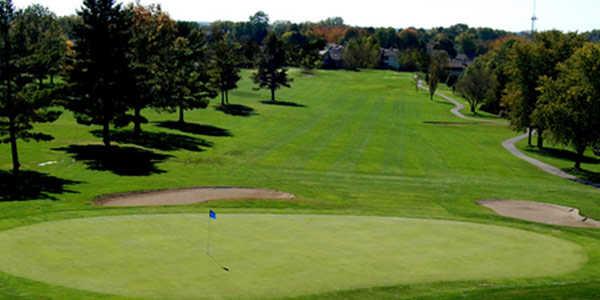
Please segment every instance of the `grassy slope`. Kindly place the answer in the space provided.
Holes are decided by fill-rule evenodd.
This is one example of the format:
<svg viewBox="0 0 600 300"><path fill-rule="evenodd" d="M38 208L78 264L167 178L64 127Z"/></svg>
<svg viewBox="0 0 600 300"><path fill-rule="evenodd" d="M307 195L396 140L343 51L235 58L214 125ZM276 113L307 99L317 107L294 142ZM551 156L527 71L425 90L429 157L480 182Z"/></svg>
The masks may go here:
<svg viewBox="0 0 600 300"><path fill-rule="evenodd" d="M292 203L262 201L215 203L210 205L233 212L317 213L403 216L469 220L524 228L576 241L588 250L589 263L577 273L546 280L521 280L486 283L480 287L506 289L569 282L587 281L599 275L600 265L599 234L592 230L566 229L509 220L494 215L474 202L479 199L518 199L550 202L579 207L587 215L600 219L600 191L550 176L513 157L501 148L500 143L515 134L506 128L484 125L466 125L444 126L423 123L427 121L462 122L449 113L450 105L440 100L430 102L424 93L416 93L409 74L373 71L359 72L320 72L313 78L297 74L293 89L280 92L281 99L302 104L307 107L265 105L258 101L268 98L267 92L253 92L247 74L239 90L232 94L231 101L255 108L256 114L248 117L230 116L211 109L187 113L189 122L212 125L229 131L232 137L188 134L151 124L144 126L147 131L171 133L158 142L158 146L177 143L183 148L203 148L203 152L186 150L162 151L150 148L146 150L173 156L155 165L163 172L145 176L120 176L108 171L96 171L62 151L53 150L75 144L83 145L100 142L89 133L90 128L76 125L70 115L66 113L56 124L39 126L57 137L53 142L41 144L21 144L25 168L49 173L59 178L82 182L66 187L73 192L56 195L60 201L31 201L0 204L0 229L48 220L97 215L164 212L184 212L205 211L206 204L183 208L99 209L89 205L89 199L102 194L135 190L208 185L235 185L269 187L295 193L300 199ZM82 292L29 283L9 276L0 276L0 293L10 298L16 295L48 295L57 297L86 295ZM352 295L381 295L382 290L409 296L430 294L433 290L448 293L472 287L472 283L444 284L444 290L433 285L389 288L344 292L341 297ZM177 116L146 111L146 115L151 121L174 120ZM1 145L0 168L9 169L6 145ZM42 167L38 163L57 160L58 164ZM599 290L598 283L582 287L587 290ZM119 162L132 161L125 156Z"/></svg>

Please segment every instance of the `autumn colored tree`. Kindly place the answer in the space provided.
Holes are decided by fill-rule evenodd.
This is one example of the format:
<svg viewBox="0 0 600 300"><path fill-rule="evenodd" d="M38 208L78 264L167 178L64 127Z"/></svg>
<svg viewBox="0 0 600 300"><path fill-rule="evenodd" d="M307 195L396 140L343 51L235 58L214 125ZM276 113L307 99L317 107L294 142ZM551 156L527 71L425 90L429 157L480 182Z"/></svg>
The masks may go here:
<svg viewBox="0 0 600 300"><path fill-rule="evenodd" d="M135 86L130 103L134 113L133 118L134 127L133 134L138 135L142 133L141 124L148 122L141 114L142 110L156 102L159 97L166 97L165 91L161 89L164 79L167 74L167 64L170 58L168 55L175 38L176 32L175 22L157 5L145 6L138 4L128 6L127 10L131 17L131 33L129 41L129 51L130 57L129 64L130 72L133 77Z"/></svg>

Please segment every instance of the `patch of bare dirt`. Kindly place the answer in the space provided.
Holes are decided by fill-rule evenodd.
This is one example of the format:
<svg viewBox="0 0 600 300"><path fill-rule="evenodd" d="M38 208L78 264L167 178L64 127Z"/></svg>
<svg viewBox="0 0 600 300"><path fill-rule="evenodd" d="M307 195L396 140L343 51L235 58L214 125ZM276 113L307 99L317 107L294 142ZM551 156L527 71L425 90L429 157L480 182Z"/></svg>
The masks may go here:
<svg viewBox="0 0 600 300"><path fill-rule="evenodd" d="M489 208L498 214L503 216L541 223L547 224L573 227L592 228L600 228L600 222L580 215L579 209L557 205L537 202L525 201L499 200L484 200L477 202L481 205Z"/></svg>
<svg viewBox="0 0 600 300"><path fill-rule="evenodd" d="M151 206L163 206L186 205L211 201L214 200L292 200L295 196L289 193L263 189L216 187L210 187L208 188L197 188L159 191L134 193L115 195L103 197L95 201L96 205L111 207L128 207Z"/></svg>

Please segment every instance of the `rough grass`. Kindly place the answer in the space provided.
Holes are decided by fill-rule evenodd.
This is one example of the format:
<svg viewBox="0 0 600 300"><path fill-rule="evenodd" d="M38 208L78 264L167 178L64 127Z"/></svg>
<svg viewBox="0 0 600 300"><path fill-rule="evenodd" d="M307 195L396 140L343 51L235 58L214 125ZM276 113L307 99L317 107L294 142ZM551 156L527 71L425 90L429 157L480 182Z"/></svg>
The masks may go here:
<svg viewBox="0 0 600 300"><path fill-rule="evenodd" d="M556 289L546 287L558 284L580 285L584 295L598 292L598 284L588 284L600 275L600 233L590 229L571 229L540 225L499 217L475 203L481 199L511 199L540 201L581 208L583 214L600 220L600 191L551 176L512 156L501 148L501 142L516 134L505 127L462 122L449 113L451 106L440 99L429 101L425 92L416 92L410 75L382 71L340 72L320 71L309 77L295 71L294 89L281 90L279 100L299 105L272 105L263 103L269 92L254 92L247 71L237 91L231 94L232 109L212 108L186 113L186 120L195 125L179 128L164 123L178 119L176 115L146 110L143 114L153 122L143 128L160 142L127 140L127 134L122 134L119 155L111 156L95 150L100 141L93 133L94 128L77 125L68 112L58 122L38 127L56 139L48 143L20 143L25 170L48 176L32 176L28 183L36 188L36 192L27 194L26 201L0 203L0 230L46 221L106 215L205 212L209 205L223 212L254 213L371 215L416 217L473 221L521 228L573 241L584 247L589 260L578 272L544 279L527 280L523 279L383 287L374 290L362 289L313 296L325 298L374 297L383 298L401 294L413 297L459 293L468 287L474 300L482 297L477 292L498 289L519 293L535 286L541 300L554 294ZM91 206L91 199L104 194L140 190L219 185L269 188L289 192L299 196L295 202L255 201L202 204L189 207L167 208L106 209ZM0 276L0 298L59 298L102 297L101 295L34 282L5 274ZM0 169L8 170L10 166L7 145L0 145ZM170 139L177 148L164 149L163 139ZM38 164L49 161L58 162L43 167ZM231 111L252 112L241 115ZM448 122L466 124L448 126Z"/></svg>

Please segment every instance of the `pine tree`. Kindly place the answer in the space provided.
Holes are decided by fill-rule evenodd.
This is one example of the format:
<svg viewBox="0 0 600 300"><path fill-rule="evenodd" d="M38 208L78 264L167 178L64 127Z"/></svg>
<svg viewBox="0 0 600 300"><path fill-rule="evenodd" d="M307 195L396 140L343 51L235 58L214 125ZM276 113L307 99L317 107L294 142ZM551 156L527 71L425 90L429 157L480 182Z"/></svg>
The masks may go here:
<svg viewBox="0 0 600 300"><path fill-rule="evenodd" d="M69 99L65 105L69 110L73 111L78 122L85 125L101 125L104 146L109 148L111 143L110 130L110 124L124 126L127 122L126 113L128 109L127 100L131 98L133 84L128 71L128 60L127 56L129 35L129 27L128 20L121 6L113 0L85 0L82 9L78 14L83 22L74 27L74 55L69 60L67 79L69 83Z"/></svg>
<svg viewBox="0 0 600 300"><path fill-rule="evenodd" d="M211 77L212 71L208 49L207 40L202 32L194 29L187 37L181 36L176 39L170 51L170 64L164 85L165 85L163 102L157 105L170 111L179 110L179 123L185 123L184 112L190 110L208 107L209 101L217 95L216 89L213 78Z"/></svg>
<svg viewBox="0 0 600 300"><path fill-rule="evenodd" d="M216 30L212 32L213 40L213 52L214 66L213 75L214 77L221 96L221 105L229 104L229 91L237 88L237 82L241 79L239 66L241 46L232 40L229 34L224 34Z"/></svg>
<svg viewBox="0 0 600 300"><path fill-rule="evenodd" d="M42 48L31 43L40 42L27 38L34 32L27 32L22 13L16 13L11 0L0 0L0 117L0 135L9 135L0 141L10 143L13 169L13 173L16 177L19 173L21 165L19 160L17 139L38 141L51 140L51 136L33 131L33 123L42 123L54 121L60 116L60 112L49 109L53 104L54 89L46 88L35 82L37 77L45 75L40 73L36 74L32 73L36 65L36 58L41 55ZM43 31L34 33L41 35Z"/></svg>
<svg viewBox="0 0 600 300"><path fill-rule="evenodd" d="M285 48L283 44L274 33L270 33L265 39L263 47L259 56L258 65L258 70L254 75L254 82L261 88L268 88L271 92L271 101L276 102L275 91L283 86L288 88L291 87L290 83L292 80L288 77L286 68L284 68L286 60Z"/></svg>

